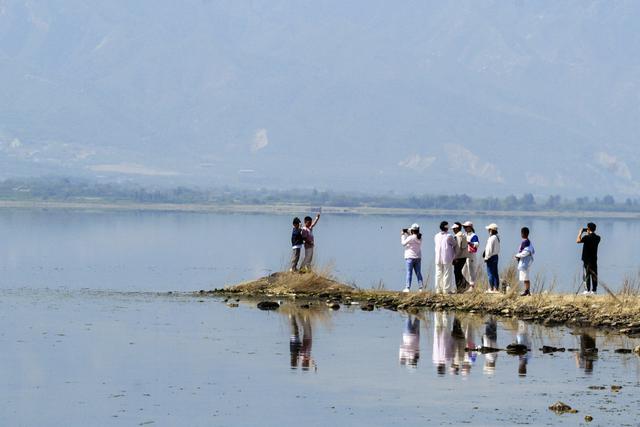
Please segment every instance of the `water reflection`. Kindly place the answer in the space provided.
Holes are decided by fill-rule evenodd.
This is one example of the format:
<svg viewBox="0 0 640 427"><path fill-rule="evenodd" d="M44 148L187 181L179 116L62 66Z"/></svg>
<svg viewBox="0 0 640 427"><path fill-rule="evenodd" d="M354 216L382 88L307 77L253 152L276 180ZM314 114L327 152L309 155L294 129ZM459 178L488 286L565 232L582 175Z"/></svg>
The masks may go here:
<svg viewBox="0 0 640 427"><path fill-rule="evenodd" d="M518 330L516 336L516 344L526 345L527 349L531 350L531 342L529 333L529 329L527 323L523 321L518 321ZM518 372L519 376L526 376L527 372L527 366L530 354L530 351L527 352L518 356L519 357Z"/></svg>
<svg viewBox="0 0 640 427"><path fill-rule="evenodd" d="M315 363L311 357L312 341L312 328L311 321L309 316L296 313L291 313L289 317L291 332L289 347L290 347L290 361L291 369L297 369L298 367L307 372L311 367L315 367ZM302 339L300 335L300 329L302 329Z"/></svg>
<svg viewBox="0 0 640 427"><path fill-rule="evenodd" d="M483 337L483 347L497 348L497 322L494 316L489 316L485 324L485 331ZM484 367L484 372L491 374L495 371L498 354L497 352L491 352L484 355L485 360Z"/></svg>
<svg viewBox="0 0 640 427"><path fill-rule="evenodd" d="M434 322L434 327L433 352L432 354L433 362L436 367L436 372L440 375L444 375L446 372L446 366L448 362L452 360L453 350L453 340L449 326L449 317L447 313L443 312L433 312Z"/></svg>
<svg viewBox="0 0 640 427"><path fill-rule="evenodd" d="M459 318L455 316L453 318L451 335L453 340L453 359L450 370L454 374L461 374L461 370L463 374L468 374L470 370L470 365L464 362L466 353L465 351L466 345L466 338Z"/></svg>
<svg viewBox="0 0 640 427"><path fill-rule="evenodd" d="M417 368L424 351L432 351L432 362L437 376L455 376L470 377L476 363L483 368L478 370L479 375L495 376L499 357L508 344L516 343L530 350L524 353L517 352L503 357L500 363L509 375L523 377L531 376L530 361L536 349L548 344L558 345L562 335L561 329L552 329L514 319L499 319L494 316L480 316L462 313L432 312L402 314L401 338L393 333L393 346L397 350L398 364L406 368ZM331 311L320 305L302 309L294 305L285 305L279 309L287 329L290 333L288 366L293 370L317 371L317 363L313 356L313 333L318 326L323 330L331 329L333 316L342 315ZM555 357L569 357L568 362L587 374L592 374L598 355L595 336L592 331L579 329L572 338L578 340L573 353L556 352ZM616 345L633 348L634 343L615 341ZM543 356L541 367L555 359L551 356ZM602 337L604 346L612 346L613 338L608 345L606 339ZM356 311L352 308L345 308L344 315L348 311ZM565 347L572 347L565 342Z"/></svg>
<svg viewBox="0 0 640 427"><path fill-rule="evenodd" d="M596 341L593 335L583 330L579 335L579 351L575 353L577 367L584 370L585 374L590 374L593 372L594 364L598 357L598 350L596 346Z"/></svg>
<svg viewBox="0 0 640 427"><path fill-rule="evenodd" d="M467 376L470 372L472 365L475 364L478 352L475 350L477 347L476 339L477 333L477 328L474 322L476 318L472 317L466 317L461 325L464 332L465 342L465 351L462 369L461 373Z"/></svg>
<svg viewBox="0 0 640 427"><path fill-rule="evenodd" d="M399 350L399 361L402 366L417 367L420 354L419 344L420 338L420 320L417 316L409 315L406 319L402 335L402 341Z"/></svg>

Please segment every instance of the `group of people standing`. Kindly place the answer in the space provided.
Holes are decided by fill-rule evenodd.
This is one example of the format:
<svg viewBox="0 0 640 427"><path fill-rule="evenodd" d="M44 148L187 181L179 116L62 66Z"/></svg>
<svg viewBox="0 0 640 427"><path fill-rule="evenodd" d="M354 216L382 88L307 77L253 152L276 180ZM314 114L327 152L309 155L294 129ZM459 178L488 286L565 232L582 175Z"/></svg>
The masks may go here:
<svg viewBox="0 0 640 427"><path fill-rule="evenodd" d="M436 293L448 294L466 292L472 292L475 288L478 269L476 255L481 245L471 220L463 223L455 222L451 228L453 233L449 233L449 225L448 221L442 221L439 226L439 231L434 237L435 259L435 289ZM401 233L401 243L404 247L404 256L406 264L406 278L404 292L410 292L414 271L418 282L418 292L425 290L421 270L421 253L422 235L418 224L414 224L408 229L403 229ZM486 265L489 287L486 293L496 293L500 291L500 282L498 264L500 249L500 239L497 225L493 223L485 227L489 235L482 256ZM528 227L522 227L521 232L522 241L518 251L514 257L518 262L519 280L523 282L525 287L522 296L530 295L530 283L529 272L535 251L529 237L529 231Z"/></svg>
<svg viewBox="0 0 640 427"><path fill-rule="evenodd" d="M439 232L434 235L435 263L435 293L448 294L474 291L478 272L480 268L476 259L480 246L480 241L471 221L454 222L449 233L449 223L443 220L439 226ZM309 215L304 218L304 227L298 217L294 217L291 237L292 251L289 272L306 271L311 269L315 245L313 231L320 218L319 212L313 220ZM406 275L404 292L410 292L415 272L419 293L425 289L421 271L422 249L422 235L419 224L414 223L410 228L401 230L401 243L404 248ZM589 222L586 227L579 230L576 243L583 245L582 253L584 294L589 295L595 294L598 286L597 265L598 246L601 239L596 233L596 224ZM501 246L498 224L492 223L485 227L489 235L481 255L486 266L488 285L487 293L500 293L499 257ZM517 262L518 280L525 286L521 296L531 295L530 269L536 252L529 237L530 231L528 227L521 227L521 242L514 257ZM304 254L302 263L298 266L303 246Z"/></svg>

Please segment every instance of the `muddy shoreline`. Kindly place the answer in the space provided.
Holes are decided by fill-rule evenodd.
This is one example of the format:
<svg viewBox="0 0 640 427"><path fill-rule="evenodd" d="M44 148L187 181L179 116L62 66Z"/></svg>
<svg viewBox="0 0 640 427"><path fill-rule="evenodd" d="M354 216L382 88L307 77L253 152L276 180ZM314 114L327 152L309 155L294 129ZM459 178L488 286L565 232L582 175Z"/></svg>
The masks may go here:
<svg viewBox="0 0 640 427"><path fill-rule="evenodd" d="M588 327L622 334L635 338L640 337L640 297L635 295L602 295L592 296L557 294L544 294L521 297L515 291L505 294L488 294L477 292L463 294L439 295L428 291L420 293L404 293L392 291L359 289L313 273L300 274L284 273L276 273L258 280L220 289L197 291L196 295L203 296L243 297L268 301L275 301L279 299L298 300L308 303L323 304L332 309L339 309L340 305L359 305L361 309L368 311L376 309L402 310L410 312L425 309L436 311L455 311L511 317L530 322L551 326Z"/></svg>

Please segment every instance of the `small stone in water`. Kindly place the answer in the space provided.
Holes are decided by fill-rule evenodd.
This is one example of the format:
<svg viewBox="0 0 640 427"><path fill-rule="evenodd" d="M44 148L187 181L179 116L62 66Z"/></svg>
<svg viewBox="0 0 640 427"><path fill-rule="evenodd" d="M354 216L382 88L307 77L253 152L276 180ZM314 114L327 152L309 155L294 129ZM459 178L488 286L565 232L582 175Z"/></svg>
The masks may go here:
<svg viewBox="0 0 640 427"><path fill-rule="evenodd" d="M550 406L548 408L558 414L567 413L577 413L578 411L572 408L564 402L559 401L554 404Z"/></svg>
<svg viewBox="0 0 640 427"><path fill-rule="evenodd" d="M275 310L279 308L280 306L277 302L269 301L262 301L257 304L257 308L261 310Z"/></svg>

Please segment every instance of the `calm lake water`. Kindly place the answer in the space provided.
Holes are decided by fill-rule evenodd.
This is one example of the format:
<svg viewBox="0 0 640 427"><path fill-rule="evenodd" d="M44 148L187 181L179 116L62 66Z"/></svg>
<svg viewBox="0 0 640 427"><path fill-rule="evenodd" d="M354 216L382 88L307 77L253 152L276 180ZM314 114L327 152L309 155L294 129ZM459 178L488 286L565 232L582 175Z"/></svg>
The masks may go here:
<svg viewBox="0 0 640 427"><path fill-rule="evenodd" d="M220 287L283 269L289 257L290 217L275 215L223 215L139 212L121 213L1 210L0 215L2 242L0 301L0 425L50 426L119 425L410 425L423 424L530 425L581 424L586 414L594 416L593 425L637 425L640 403L640 357L615 353L613 349L638 345L638 341L586 330L550 329L506 319L424 312L416 316L387 311L363 312L356 306L331 312L324 307L302 311L287 303L277 312L260 312L251 301L242 301L237 309L228 307L219 299L167 293ZM429 243L440 217L324 216L316 229L318 264L329 267L338 278L369 288L382 281L389 290L403 285L403 263L398 231L412 222L421 222ZM533 268L558 277L557 291L573 292L579 267L579 248L574 242L577 229L586 220L501 218L504 254L515 251L520 226L529 225L538 254ZM636 273L632 244L640 233L637 222L617 220L597 221L602 238L600 274L616 288L624 275ZM533 351L526 356L467 353L464 348L482 344L501 347L516 341L528 343ZM578 414L555 415L546 408L560 399L580 410ZM544 344L576 349L545 356L538 349ZM425 271L432 261L432 246L425 243ZM610 391L613 384L623 386L619 392ZM482 226L488 219L470 218Z"/></svg>
<svg viewBox="0 0 640 427"><path fill-rule="evenodd" d="M220 287L285 269L290 255L290 216L261 214L213 214L134 212L89 212L0 210L0 234L2 238L0 265L2 288L49 288L121 290L182 291ZM423 274L432 271L433 255L432 238L442 217L411 217L333 215L325 214L315 230L317 266L333 273L339 279L367 289L382 282L387 289L401 289L404 283L403 251L399 243L399 230L415 222L421 223L423 234ZM555 291L574 292L580 282L580 246L574 243L578 228L590 219L461 217L444 219L450 221L471 219L475 224L482 243L486 242L485 224L495 221L501 228L502 249L501 268L506 267L519 244L519 229L525 225L529 227L537 253L532 272L545 278L547 290L555 280ZM596 219L601 237L599 271L601 278L616 291L625 276L636 276L639 267L634 243L640 238L640 223L634 220Z"/></svg>
<svg viewBox="0 0 640 427"><path fill-rule="evenodd" d="M640 341L586 330L550 329L509 319L424 312L414 316L388 311L361 312L356 305L331 312L325 307L304 311L287 302L278 312L257 311L254 302L241 302L238 308L229 308L218 298L201 299L189 296L79 290L0 290L0 377L0 425L48 426L169 425L207 426L212 425L516 425L581 425L586 414L594 417L593 425L637 425L640 414L640 357L613 352L617 347L631 348ZM533 350L525 356L512 356L505 353L483 354L465 352L464 348L484 344L502 348L513 342L527 343ZM546 408L560 399L580 411L576 414L556 415ZM537 350L544 344L575 349L550 355ZM611 385L623 386L618 392L611 391Z"/></svg>

